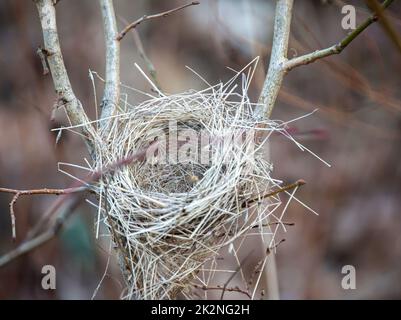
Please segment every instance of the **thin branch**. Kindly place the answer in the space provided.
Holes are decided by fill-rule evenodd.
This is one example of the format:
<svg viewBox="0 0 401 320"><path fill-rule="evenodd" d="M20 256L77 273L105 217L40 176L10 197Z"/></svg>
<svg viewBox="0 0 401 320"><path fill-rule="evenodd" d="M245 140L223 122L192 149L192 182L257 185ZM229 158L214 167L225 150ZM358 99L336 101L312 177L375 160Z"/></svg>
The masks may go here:
<svg viewBox="0 0 401 320"><path fill-rule="evenodd" d="M344 38L338 43L333 45L333 46L304 55L294 58L286 62L284 68L286 73L296 67L309 64L325 57L340 53L369 26L380 18L376 12L368 18L353 31ZM380 7L382 11L388 7L394 0L385 0Z"/></svg>
<svg viewBox="0 0 401 320"><path fill-rule="evenodd" d="M24 190L5 188L0 188L0 192L2 193L6 193L24 195L57 195L73 193L82 191L85 189L83 188L75 188L55 189L48 188Z"/></svg>
<svg viewBox="0 0 401 320"><path fill-rule="evenodd" d="M253 250L249 252L246 257L242 259L235 271L236 272L233 272L224 284L222 288L222 292L220 298L220 300L223 300L225 292L228 291L228 285L239 271L240 271L243 266L253 252Z"/></svg>
<svg viewBox="0 0 401 320"><path fill-rule="evenodd" d="M58 99L64 107L67 113L69 119L72 125L79 125L90 122L80 102L75 95L72 88L64 63L60 47L56 22L56 14L53 0L35 0L36 6L38 11L42 29L44 42L44 48L40 50L42 54L46 56L52 77L56 93L57 93ZM80 126L81 133L86 134L85 126Z"/></svg>
<svg viewBox="0 0 401 320"><path fill-rule="evenodd" d="M106 173L111 173L123 166L125 166L135 161L142 161L146 154L146 148L133 154L93 173L86 182L77 182L63 193L60 198L56 200L47 213L44 215L46 219L50 219L53 214L59 211L65 205L64 209L60 212L52 226L39 235L36 235L36 231L40 230L38 223L34 227L35 232L23 242L15 249L0 257L0 268L4 266L19 257L41 246L46 243L57 235L70 215L71 215L79 204L85 194L77 192L80 191L87 190ZM18 190L3 188L4 192L19 194ZM56 189L47 189L50 190L54 190L54 193L49 194L56 194L64 191ZM36 190L33 194L43 194ZM41 224L46 221L41 219L39 223ZM27 192L30 190L21 190ZM37 189L43 191L44 189Z"/></svg>
<svg viewBox="0 0 401 320"><path fill-rule="evenodd" d="M293 183L277 189L268 193L255 197L251 199L246 203L248 204L254 202L261 201L261 200L278 194L298 187L303 185L306 184L305 180L301 179L300 179Z"/></svg>
<svg viewBox="0 0 401 320"><path fill-rule="evenodd" d="M256 111L260 119L265 119L270 117L272 111L285 74L285 71L283 67L287 60L288 44L289 38L293 4L293 0L278 0L276 6L274 28L272 49L268 71L258 103L258 107Z"/></svg>
<svg viewBox="0 0 401 320"><path fill-rule="evenodd" d="M141 23L148 20L166 17L178 11L193 5L198 5L201 3L198 1L194 1L192 2L184 5L164 12L152 15L145 15L128 25L119 33L116 39L119 41L132 29L133 29Z"/></svg>
<svg viewBox="0 0 401 320"><path fill-rule="evenodd" d="M0 193L10 193L14 195L9 205L10 209L10 213L12 230L12 237L15 241L16 237L16 221L14 208L17 201L20 196L27 195L34 195L45 194L58 195L79 192L85 190L82 188L78 188L56 189L51 189L47 188L39 189L25 190L21 190L6 188L0 188Z"/></svg>
<svg viewBox="0 0 401 320"><path fill-rule="evenodd" d="M52 227L47 230L41 234L20 244L17 248L4 255L0 257L0 268L6 265L15 259L43 245L49 241L59 233L68 217L73 213L75 209L78 205L80 201L81 197L77 197L72 199L66 206L62 212L58 217Z"/></svg>
<svg viewBox="0 0 401 320"><path fill-rule="evenodd" d="M267 224L258 225L254 225L253 224L252 229L263 227L269 227L274 225L278 225L293 226L296 224L292 222L270 222Z"/></svg>
<svg viewBox="0 0 401 320"><path fill-rule="evenodd" d="M288 48L293 4L293 0L277 0L275 12L275 16L272 48L268 71L260 96L258 100L258 105L256 109L257 116L261 120L269 119L277 98L285 73L285 71L283 67L287 60ZM274 254L269 257L269 261L265 261L263 267L263 272L265 275L267 290L267 294L269 299L275 300L279 299L279 291L277 271ZM262 244L264 248L271 240L271 234L264 234ZM265 224L270 225L268 216L265 220ZM255 140L259 143L259 135L257 135Z"/></svg>
<svg viewBox="0 0 401 320"><path fill-rule="evenodd" d="M135 28L131 30L130 34L131 34L136 47L140 56L144 61L147 69L155 85L159 90L160 91L162 91L160 84L157 78L157 72L151 60L146 53L140 36L137 30ZM128 24L128 21L122 17L118 17L124 24Z"/></svg>
<svg viewBox="0 0 401 320"><path fill-rule="evenodd" d="M99 0L100 3L104 30L105 44L106 48L105 85L103 97L101 105L101 119L107 118L113 115L119 103L120 95L120 42L116 40L118 32L117 27L113 3L113 0ZM101 127L106 127L108 121L101 121Z"/></svg>
<svg viewBox="0 0 401 320"><path fill-rule="evenodd" d="M199 289L201 289L205 291L214 290L224 291L229 292L235 292L240 293L247 296L250 300L252 298L250 294L250 293L245 290L241 289L238 287L228 287L212 286L200 286L195 284L194 287L194 288Z"/></svg>
<svg viewBox="0 0 401 320"><path fill-rule="evenodd" d="M161 89L160 83L158 82L156 69L155 68L152 62L145 52L140 36L136 29L132 29L132 33L135 44L138 50L140 56L144 61L152 79L154 83L159 90L159 91L163 91Z"/></svg>
<svg viewBox="0 0 401 320"><path fill-rule="evenodd" d="M379 20L380 23L385 31L396 46L400 53L401 53L401 39L397 32L387 17L384 13L384 9L377 0L365 0L372 11L378 16Z"/></svg>

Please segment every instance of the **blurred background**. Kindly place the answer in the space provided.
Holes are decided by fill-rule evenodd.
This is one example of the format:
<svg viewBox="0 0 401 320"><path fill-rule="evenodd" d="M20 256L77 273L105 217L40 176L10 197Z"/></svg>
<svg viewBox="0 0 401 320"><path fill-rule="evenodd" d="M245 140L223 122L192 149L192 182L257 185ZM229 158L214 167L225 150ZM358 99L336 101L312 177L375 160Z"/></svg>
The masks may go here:
<svg viewBox="0 0 401 320"><path fill-rule="evenodd" d="M308 182L298 191L298 197L320 214L316 217L294 201L289 207L285 221L296 223L278 237L286 240L276 252L281 297L287 299L342 299L401 298L401 147L401 55L379 24L373 24L342 53L294 70L286 76L272 118L287 121L317 109L316 113L292 124L290 131L302 143L333 165L328 167L281 136L272 137L271 151L275 177L289 183L301 178ZM83 164L88 155L80 138L65 131L56 146L56 133L50 129L68 124L62 110L56 111L52 120L52 111L56 100L50 75L45 76L36 49L44 43L34 2L21 0L1 0L0 5L0 186L21 189L49 187L64 188L71 185L72 179L58 171L57 162ZM270 53L275 0L201 0L201 5L190 7L168 17L142 23L137 29L146 52L156 68L158 81L163 90L170 93L205 88L204 83L184 66L190 66L211 83L227 80L233 74L227 67L239 70L258 55L260 59L249 93L255 103L262 86ZM96 211L89 203L82 203L61 234L46 245L0 269L0 299L90 299L105 272L109 246L107 236L95 240L94 225ZM88 76L90 70L104 74L104 40L98 0L62 0L56 5L59 33L65 62L74 90L92 120L96 116L93 86ZM337 42L347 34L341 27L343 1L295 1L289 53L291 57L327 47ZM17 242L12 242L9 209L11 194L0 194L0 255L6 253L23 240L29 230L54 200L54 196L26 196L19 199L16 206ZM114 0L119 28L145 14L157 13L187 3L179 0ZM130 34L122 42L122 83L149 92L150 86L135 68L134 62L147 69ZM121 277L117 264L111 259L107 274L95 297L117 299L121 292ZM42 265L55 265L57 272L57 291L41 289ZM356 269L356 290L344 290L341 286L343 265L353 265ZM401 6L398 0L385 13L401 35ZM370 12L363 1L345 1L357 7L357 24L367 18ZM260 257L252 256L243 268L252 272ZM131 104L144 98L129 91ZM102 92L102 82L95 81L98 101ZM66 168L75 175L83 174L77 169ZM225 280L216 278L216 285L223 285ZM232 298L247 298L234 292Z"/></svg>

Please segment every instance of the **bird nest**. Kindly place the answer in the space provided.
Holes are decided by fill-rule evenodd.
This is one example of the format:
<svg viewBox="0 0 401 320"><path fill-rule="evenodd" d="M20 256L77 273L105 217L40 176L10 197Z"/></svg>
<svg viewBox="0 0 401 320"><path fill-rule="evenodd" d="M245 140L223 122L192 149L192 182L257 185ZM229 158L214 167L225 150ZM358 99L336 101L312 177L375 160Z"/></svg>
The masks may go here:
<svg viewBox="0 0 401 320"><path fill-rule="evenodd" d="M99 196L99 207L119 254L121 267L124 271L127 282L126 298L141 299L173 299L181 292L189 292L191 282L195 280L202 265L217 255L221 248L243 236L258 224L262 233L262 222L268 215L267 207L259 205L272 186L271 164L263 158L260 146L255 145L255 136L259 130L270 133L281 128L279 123L271 121L260 122L255 113L255 107L247 96L248 79L244 75L241 82L242 90L237 90L236 80L239 74L227 83L209 87L202 91L189 91L181 94L165 95L161 93L135 106L126 107L109 120L107 135L94 135L93 142L95 149L95 169L99 170L139 152L141 157L112 172L105 172L95 189Z"/></svg>

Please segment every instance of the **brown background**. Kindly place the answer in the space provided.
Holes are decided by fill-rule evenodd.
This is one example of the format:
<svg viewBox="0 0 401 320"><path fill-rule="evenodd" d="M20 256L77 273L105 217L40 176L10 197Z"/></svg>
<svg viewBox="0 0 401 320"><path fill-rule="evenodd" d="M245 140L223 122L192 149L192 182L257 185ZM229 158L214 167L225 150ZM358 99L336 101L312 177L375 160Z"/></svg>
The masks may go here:
<svg viewBox="0 0 401 320"><path fill-rule="evenodd" d="M274 119L290 120L318 108L319 112L294 124L292 129L296 138L333 165L331 169L279 136L274 136L272 146L275 176L289 183L301 178L308 182L297 196L321 214L317 218L295 202L290 205L286 220L296 224L278 237L287 239L278 249L278 270L282 298L352 299L357 298L401 298L401 199L400 195L401 79L401 56L378 23L371 26L341 54L292 71L286 78L273 114ZM54 133L50 129L67 123L62 111L57 112L55 122L49 121L55 97L50 76L43 76L41 64L35 52L42 43L40 27L34 4L30 1L4 0L0 2L0 186L17 188L66 187L72 180L57 171L57 162L82 163L87 154L81 139L67 132L56 147ZM225 66L239 69L256 56L262 57L249 94L256 100L262 84L271 44L274 1L203 1L200 6L189 8L170 17L144 23L138 29L146 50L156 67L160 84L165 92L178 92L192 88L201 89L204 85L186 69L186 65L195 69L211 82L228 79L230 72ZM108 241L94 239L95 210L89 204L82 204L60 237L43 247L0 270L0 298L49 298L53 299L90 298L104 271L107 258ZM104 74L104 45L99 6L96 0L61 0L57 7L59 31L66 65L75 91L91 118L95 117L92 84L88 77L88 69ZM342 16L339 1L309 1L295 1L289 56L302 54L331 45L346 35L340 24ZM18 243L53 200L52 196L22 197L16 205ZM114 0L118 17L131 21L145 14L155 13L181 5L183 1L144 1ZM134 68L135 61L146 69L131 39L128 35L122 43L122 82L142 90L149 90L149 86ZM13 248L9 213L10 195L0 194L0 255ZM121 289L119 271L113 262L97 298L118 298ZM57 291L41 290L41 267L50 263L57 268ZM348 264L355 266L357 274L357 290L342 290L341 285L341 267ZM397 1L387 13L393 24L401 35L401 6ZM357 21L361 22L369 15L363 1L351 1L357 8ZM244 268L251 271L259 259L255 257ZM129 100L133 103L140 101L140 97L130 93ZM97 82L97 93L100 100L102 85Z"/></svg>

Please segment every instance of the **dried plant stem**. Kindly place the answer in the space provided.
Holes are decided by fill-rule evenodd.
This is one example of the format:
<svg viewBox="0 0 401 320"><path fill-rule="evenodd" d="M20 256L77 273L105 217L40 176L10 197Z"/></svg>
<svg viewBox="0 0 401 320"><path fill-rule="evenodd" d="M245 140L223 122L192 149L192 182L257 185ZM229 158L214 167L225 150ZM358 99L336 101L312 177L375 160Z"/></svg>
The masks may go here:
<svg viewBox="0 0 401 320"><path fill-rule="evenodd" d="M145 21L160 18L169 16L171 14L188 7L191 6L200 4L199 3L199 1L194 1L192 2L184 5L164 12L152 15L145 15L133 22L126 26L118 35L116 39L119 41L120 40L132 29L136 28L139 24Z"/></svg>
<svg viewBox="0 0 401 320"><path fill-rule="evenodd" d="M255 198L253 198L248 202L250 203L254 202L259 201L262 199L268 198L277 194L283 192L296 188L305 184L306 184L305 180L301 179L300 179L293 183L292 183L281 188L279 188L275 190L265 194L263 194Z"/></svg>

